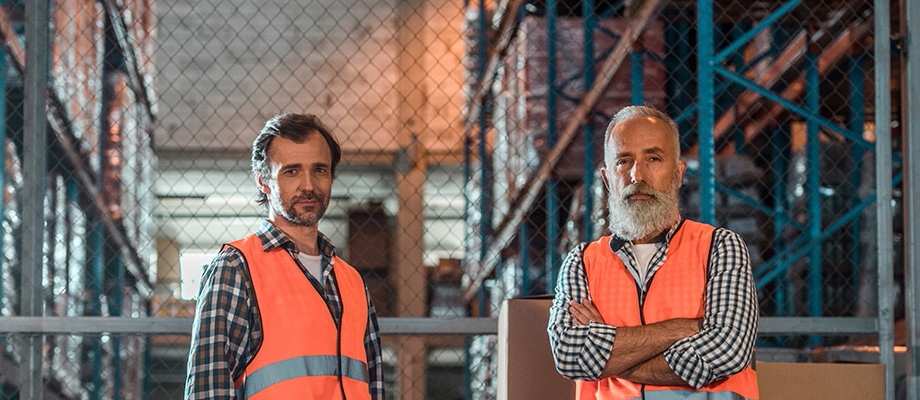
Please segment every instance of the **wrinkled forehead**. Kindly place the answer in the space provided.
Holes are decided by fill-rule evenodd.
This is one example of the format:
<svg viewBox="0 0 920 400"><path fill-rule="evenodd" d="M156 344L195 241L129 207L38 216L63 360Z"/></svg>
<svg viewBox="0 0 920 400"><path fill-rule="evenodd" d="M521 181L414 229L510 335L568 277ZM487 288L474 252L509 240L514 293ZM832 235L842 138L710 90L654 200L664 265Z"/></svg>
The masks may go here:
<svg viewBox="0 0 920 400"><path fill-rule="evenodd" d="M611 129L606 140L605 150L609 153L632 152L640 152L650 149L656 148L674 152L676 157L679 150L679 139L667 123L653 117L643 116L637 116L620 122Z"/></svg>

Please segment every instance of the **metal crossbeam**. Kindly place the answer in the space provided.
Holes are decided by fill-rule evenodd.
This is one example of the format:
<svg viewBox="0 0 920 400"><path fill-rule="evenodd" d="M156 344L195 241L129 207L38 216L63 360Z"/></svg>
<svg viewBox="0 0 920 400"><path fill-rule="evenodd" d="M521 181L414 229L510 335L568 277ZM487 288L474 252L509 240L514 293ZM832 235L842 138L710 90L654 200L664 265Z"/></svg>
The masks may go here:
<svg viewBox="0 0 920 400"><path fill-rule="evenodd" d="M85 335L189 335L192 328L192 318L172 318L156 317L140 318L118 317L0 317L0 334ZM806 333L820 335L874 334L878 329L878 321L874 318L838 317L761 317L757 333L761 336L779 336ZM493 335L498 333L498 318L396 318L388 317L379 319L380 331L382 335L449 335L460 336Z"/></svg>

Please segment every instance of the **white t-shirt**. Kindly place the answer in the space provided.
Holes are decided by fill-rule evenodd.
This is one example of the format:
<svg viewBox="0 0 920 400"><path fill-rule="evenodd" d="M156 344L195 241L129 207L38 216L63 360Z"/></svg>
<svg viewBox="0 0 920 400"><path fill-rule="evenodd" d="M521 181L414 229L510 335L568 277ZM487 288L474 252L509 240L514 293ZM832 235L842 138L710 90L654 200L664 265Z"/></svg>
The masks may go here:
<svg viewBox="0 0 920 400"><path fill-rule="evenodd" d="M637 262L637 271L639 274L639 281L644 288L650 267L650 262L658 248L663 243L657 242L656 243L638 244L634 244L633 247Z"/></svg>
<svg viewBox="0 0 920 400"><path fill-rule="evenodd" d="M299 259L308 272L323 286L324 284L321 271L321 256L319 255L314 256L305 254L301 252L298 255Z"/></svg>

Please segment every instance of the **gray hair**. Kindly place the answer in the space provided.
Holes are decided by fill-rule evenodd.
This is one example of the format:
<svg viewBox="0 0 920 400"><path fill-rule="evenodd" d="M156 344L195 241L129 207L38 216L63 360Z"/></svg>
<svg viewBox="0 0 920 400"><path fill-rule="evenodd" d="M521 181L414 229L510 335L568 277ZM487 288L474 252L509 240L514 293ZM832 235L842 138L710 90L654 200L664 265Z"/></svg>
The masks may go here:
<svg viewBox="0 0 920 400"><path fill-rule="evenodd" d="M631 119L641 117L650 117L661 121L667 124L673 134L677 154L680 154L679 132L676 122L665 113L649 106L631 105L622 108L613 116L605 131L604 149L607 150L612 130L619 124Z"/></svg>

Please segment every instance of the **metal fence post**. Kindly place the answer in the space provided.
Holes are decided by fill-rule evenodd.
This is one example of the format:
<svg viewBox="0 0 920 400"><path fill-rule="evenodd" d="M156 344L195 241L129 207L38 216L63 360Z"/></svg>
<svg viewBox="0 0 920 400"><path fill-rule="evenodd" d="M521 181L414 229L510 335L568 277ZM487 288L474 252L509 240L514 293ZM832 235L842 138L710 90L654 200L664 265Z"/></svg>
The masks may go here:
<svg viewBox="0 0 920 400"><path fill-rule="evenodd" d="M25 316L43 316L42 278L44 218L44 195L46 186L47 130L46 111L50 53L49 40L49 1L29 1L25 8L25 52L26 64L24 82L24 119L23 188L21 282L21 314ZM21 354L21 365L20 399L42 399L42 334L28 334L24 338Z"/></svg>

